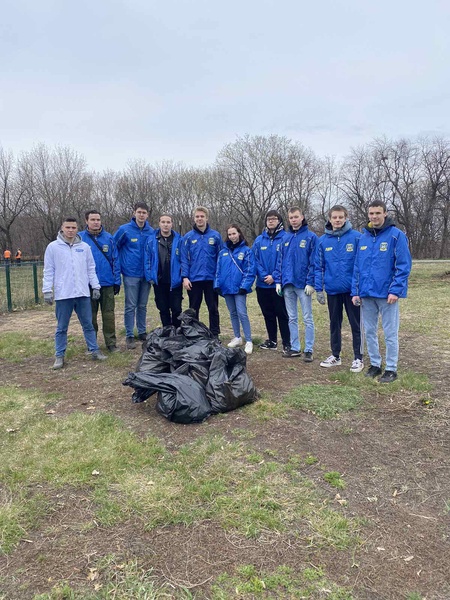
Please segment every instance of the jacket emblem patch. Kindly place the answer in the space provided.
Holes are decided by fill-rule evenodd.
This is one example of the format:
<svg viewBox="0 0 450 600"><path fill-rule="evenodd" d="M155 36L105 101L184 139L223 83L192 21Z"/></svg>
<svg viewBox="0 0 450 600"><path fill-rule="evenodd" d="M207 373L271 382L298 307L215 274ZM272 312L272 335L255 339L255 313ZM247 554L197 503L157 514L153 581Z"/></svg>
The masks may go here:
<svg viewBox="0 0 450 600"><path fill-rule="evenodd" d="M84 252L84 249L80 248L76 248L75 251L78 252Z"/></svg>
<svg viewBox="0 0 450 600"><path fill-rule="evenodd" d="M102 251L105 253L108 253L109 249L109 245L108 244L104 244L102 247Z"/></svg>
<svg viewBox="0 0 450 600"><path fill-rule="evenodd" d="M266 250L267 248L267 246L263 246L262 245L261 250Z"/></svg>
<svg viewBox="0 0 450 600"><path fill-rule="evenodd" d="M243 260L245 255L244 252L240 252L238 255L238 260Z"/></svg>
<svg viewBox="0 0 450 600"><path fill-rule="evenodd" d="M227 256L230 254L227 252L225 252L221 255L223 256Z"/></svg>
<svg viewBox="0 0 450 600"><path fill-rule="evenodd" d="M299 246L301 248L305 248L306 246L306 240L301 240Z"/></svg>
<svg viewBox="0 0 450 600"><path fill-rule="evenodd" d="M130 242L138 242L138 238L132 238L131 237Z"/></svg>
<svg viewBox="0 0 450 600"><path fill-rule="evenodd" d="M192 245L193 244L197 243L198 240L196 239L192 239L194 240L191 240Z"/></svg>
<svg viewBox="0 0 450 600"><path fill-rule="evenodd" d="M350 243L346 245L346 251L349 252L353 252L354 250L354 245Z"/></svg>
<svg viewBox="0 0 450 600"><path fill-rule="evenodd" d="M362 251L367 249L367 246L361 246L360 249Z"/></svg>
<svg viewBox="0 0 450 600"><path fill-rule="evenodd" d="M325 250L326 252L331 251L334 249L331 247L326 247Z"/></svg>
<svg viewBox="0 0 450 600"><path fill-rule="evenodd" d="M208 240L208 244L210 245L214 245L215 243L215 239L212 237L211 236Z"/></svg>
<svg viewBox="0 0 450 600"><path fill-rule="evenodd" d="M382 242L380 245L380 251L384 252L388 250L388 243L386 242Z"/></svg>

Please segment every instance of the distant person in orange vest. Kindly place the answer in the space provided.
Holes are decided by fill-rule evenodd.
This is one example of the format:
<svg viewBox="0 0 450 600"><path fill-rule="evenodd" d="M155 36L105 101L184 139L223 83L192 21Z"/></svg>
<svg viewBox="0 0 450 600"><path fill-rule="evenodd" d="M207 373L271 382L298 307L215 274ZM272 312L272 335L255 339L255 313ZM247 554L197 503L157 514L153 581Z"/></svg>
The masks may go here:
<svg viewBox="0 0 450 600"><path fill-rule="evenodd" d="M19 247L15 255L15 260L18 266L19 265L21 264L22 256L22 252Z"/></svg>
<svg viewBox="0 0 450 600"><path fill-rule="evenodd" d="M8 264L10 264L11 258L11 252L9 249L5 249L4 253L3 254L5 263Z"/></svg>

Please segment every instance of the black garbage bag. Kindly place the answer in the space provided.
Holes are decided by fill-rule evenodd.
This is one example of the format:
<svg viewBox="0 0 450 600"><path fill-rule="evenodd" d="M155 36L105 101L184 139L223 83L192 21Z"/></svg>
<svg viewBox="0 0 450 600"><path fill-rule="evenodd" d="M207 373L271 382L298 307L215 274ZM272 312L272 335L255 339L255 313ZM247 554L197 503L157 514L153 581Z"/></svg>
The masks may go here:
<svg viewBox="0 0 450 600"><path fill-rule="evenodd" d="M157 373L170 372L170 366L165 360L164 352L162 349L163 344L168 340L172 339L176 334L176 329L172 326L168 326L164 327L160 327L153 330L147 335L147 338L143 345L143 352L136 366L136 371L151 371Z"/></svg>
<svg viewBox="0 0 450 600"><path fill-rule="evenodd" d="M179 423L192 423L201 422L211 415L211 407L206 397L204 388L190 377L176 373L164 374L157 374L149 372L141 372L137 373L130 373L123 385L129 386L135 389L135 394L138 393L140 397L148 393L147 398L158 391L158 398L156 408L161 414L171 421Z"/></svg>
<svg viewBox="0 0 450 600"><path fill-rule="evenodd" d="M209 339L214 340L214 336L206 325L201 322L196 318L196 312L192 309L188 309L181 313L179 317L181 324L177 331L181 333L189 340ZM220 345L220 344L217 340L217 344Z"/></svg>
<svg viewBox="0 0 450 600"><path fill-rule="evenodd" d="M211 340L202 339L187 347L178 350L174 352L171 361L171 368L173 372L188 375L205 387L208 381L210 364L217 348L216 344Z"/></svg>
<svg viewBox="0 0 450 600"><path fill-rule="evenodd" d="M208 382L206 386L206 395L211 405L212 413L227 412L235 409L246 404L254 402L258 397L258 392L250 376L246 370L246 361L247 357L243 349L238 348L232 349L219 347L215 353L210 366Z"/></svg>

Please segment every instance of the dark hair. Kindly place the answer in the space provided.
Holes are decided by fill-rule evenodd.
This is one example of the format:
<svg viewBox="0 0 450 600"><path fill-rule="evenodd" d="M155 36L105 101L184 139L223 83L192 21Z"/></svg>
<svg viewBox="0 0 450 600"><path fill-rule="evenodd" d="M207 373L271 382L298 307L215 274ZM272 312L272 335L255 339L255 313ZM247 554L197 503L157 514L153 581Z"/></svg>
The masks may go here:
<svg viewBox="0 0 450 600"><path fill-rule="evenodd" d="M344 206L340 205L335 205L329 209L328 214L328 216L330 219L332 212L344 212L346 219L348 216L348 211Z"/></svg>
<svg viewBox="0 0 450 600"><path fill-rule="evenodd" d="M303 216L304 214L304 213L302 209L298 206L293 206L288 209L288 213L291 214L295 212L300 212Z"/></svg>
<svg viewBox="0 0 450 600"><path fill-rule="evenodd" d="M166 217L170 218L173 223L173 218L171 214L167 213L163 213L159 215L159 221L162 217Z"/></svg>
<svg viewBox="0 0 450 600"><path fill-rule="evenodd" d="M226 231L227 232L225 241L228 241L228 231L231 227L232 228L236 229L239 235L239 242L245 241L244 242L247 246L248 244L246 240L240 227L238 225L234 224L231 224L227 226Z"/></svg>
<svg viewBox="0 0 450 600"><path fill-rule="evenodd" d="M87 221L90 215L93 214L98 214L101 218L101 213L97 210L91 209L93 210L86 211L84 217L85 215L85 220Z"/></svg>
<svg viewBox="0 0 450 600"><path fill-rule="evenodd" d="M149 212L149 208L147 204L144 202L138 202L134 204L133 210L135 211L138 209L143 209Z"/></svg>
<svg viewBox="0 0 450 600"><path fill-rule="evenodd" d="M70 217L63 218L62 223L67 222L73 222L77 223L77 219L75 217L69 216Z"/></svg>
<svg viewBox="0 0 450 600"><path fill-rule="evenodd" d="M368 208L375 207L381 207L385 213L386 211L387 213L387 207L385 202L380 200L373 200L368 206Z"/></svg>

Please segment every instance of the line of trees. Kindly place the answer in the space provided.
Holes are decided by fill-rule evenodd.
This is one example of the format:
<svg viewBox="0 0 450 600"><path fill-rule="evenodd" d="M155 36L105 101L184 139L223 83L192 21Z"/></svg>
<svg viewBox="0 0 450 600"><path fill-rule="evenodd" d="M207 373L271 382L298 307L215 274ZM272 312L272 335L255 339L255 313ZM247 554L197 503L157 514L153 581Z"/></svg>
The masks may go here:
<svg viewBox="0 0 450 600"><path fill-rule="evenodd" d="M135 202L144 200L150 207L150 222L155 225L160 212L172 213L177 229L184 233L191 227L191 213L196 204L211 207L211 225L221 231L231 222L240 224L250 242L262 231L266 211L273 207L285 214L290 205L301 205L312 228L321 234L329 207L337 203L348 207L354 227L361 228L366 222L367 205L374 199L384 199L397 223L408 234L414 258L446 258L450 257L449 230L450 208L450 140L443 138L408 140L377 139L353 150L341 162L330 157L320 158L311 150L285 137L273 135L239 137L220 151L214 163L207 168L196 168L173 162L150 164L143 160L133 160L120 172L109 170L100 173L90 170L84 157L70 147L49 148L42 143L18 156L0 146L0 247L14 250L20 247L25 255L41 256L47 244L55 238L64 216L73 215L83 224L85 211L94 207L101 212L105 228L114 232L119 225L129 220Z"/></svg>

